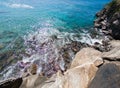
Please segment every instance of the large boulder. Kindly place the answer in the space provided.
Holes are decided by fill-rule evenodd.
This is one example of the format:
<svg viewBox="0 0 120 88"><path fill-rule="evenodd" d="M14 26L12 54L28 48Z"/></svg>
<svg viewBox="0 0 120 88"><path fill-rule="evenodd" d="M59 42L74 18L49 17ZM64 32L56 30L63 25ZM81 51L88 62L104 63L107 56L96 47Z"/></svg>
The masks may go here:
<svg viewBox="0 0 120 88"><path fill-rule="evenodd" d="M19 88L22 83L23 79L22 81L22 78L17 78L19 79L12 79L6 80L2 82L0 82L0 88Z"/></svg>
<svg viewBox="0 0 120 88"><path fill-rule="evenodd" d="M102 57L101 59L101 55L102 53L92 48L83 48L82 50L77 53L74 59L71 64L71 68L81 65L85 63L93 63L97 66L101 65L103 62Z"/></svg>
<svg viewBox="0 0 120 88"><path fill-rule="evenodd" d="M57 77L56 78L55 82L51 83L50 81L50 83L46 83L42 88L87 88L92 79L93 79L98 68L93 64L83 64L85 65L81 65L74 68L70 69L66 72L65 72L63 76L61 73L58 73Z"/></svg>
<svg viewBox="0 0 120 88"><path fill-rule="evenodd" d="M120 68L115 64L110 63L108 64L104 64L106 65L101 66L97 72L95 77L91 83L88 88L120 88Z"/></svg>

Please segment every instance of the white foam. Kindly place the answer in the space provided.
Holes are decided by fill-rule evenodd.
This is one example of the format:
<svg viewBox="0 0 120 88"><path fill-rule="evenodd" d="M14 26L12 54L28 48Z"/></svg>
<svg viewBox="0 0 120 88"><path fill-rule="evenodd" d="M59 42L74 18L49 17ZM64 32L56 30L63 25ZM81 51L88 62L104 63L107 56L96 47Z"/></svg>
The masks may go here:
<svg viewBox="0 0 120 88"><path fill-rule="evenodd" d="M22 8L31 9L35 8L33 6L26 4L14 3L10 3L2 2L4 3L0 3L1 4L11 8Z"/></svg>
<svg viewBox="0 0 120 88"><path fill-rule="evenodd" d="M95 42L97 42L101 44L102 42L102 40L96 39L95 38L93 39L88 32L82 33L76 33L60 32L59 30L52 28L50 24L49 25L49 21L48 23L44 24L45 25L44 28L41 28L34 32L29 33L28 35L24 36L25 44L27 46L26 51L26 53L30 55L29 57L25 56L23 57L22 62L26 63L29 62L33 63L37 63L38 67L39 67L37 72L40 73L42 69L42 65L43 63L48 64L49 64L50 61L54 60L55 62L58 61L57 63L63 71L64 69L65 71L64 65L65 67L65 63L63 59L62 54L59 53L61 48L65 46L64 45L72 43L72 41L76 41L89 44L90 45L94 45ZM7 73L3 72L4 73L4 77L6 77L6 78L10 76L13 72L13 70L9 70ZM72 59L73 59L74 55L75 54L71 51L69 51L69 54ZM13 68L14 67L10 68L13 69ZM32 49L31 47L32 45ZM62 53L64 53L63 51ZM18 73L20 73L19 71Z"/></svg>
<svg viewBox="0 0 120 88"><path fill-rule="evenodd" d="M95 43L96 42L100 44L102 44L102 39L100 39L92 38L89 33L87 34L81 34L82 38L81 38L80 42L89 44L90 45L94 45Z"/></svg>

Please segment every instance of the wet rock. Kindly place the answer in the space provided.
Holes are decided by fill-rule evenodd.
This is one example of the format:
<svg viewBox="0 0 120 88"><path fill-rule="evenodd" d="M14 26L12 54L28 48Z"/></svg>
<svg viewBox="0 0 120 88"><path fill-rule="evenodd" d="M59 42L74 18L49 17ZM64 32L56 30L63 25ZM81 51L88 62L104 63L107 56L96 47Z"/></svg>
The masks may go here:
<svg viewBox="0 0 120 88"><path fill-rule="evenodd" d="M54 74L59 70L61 70L60 66L59 66L58 62L52 61L51 63L45 64L42 65L42 72L44 76L49 77L50 77Z"/></svg>
<svg viewBox="0 0 120 88"><path fill-rule="evenodd" d="M110 64L106 64L102 66L101 66L97 72L95 77L91 83L88 88L120 88L120 69L117 65L113 64L108 63Z"/></svg>
<svg viewBox="0 0 120 88"><path fill-rule="evenodd" d="M12 51L7 51L5 52L0 52L0 63L1 61L0 65L2 68L1 70L0 68L0 72L6 67L10 65L14 58L13 56L14 52Z"/></svg>
<svg viewBox="0 0 120 88"><path fill-rule="evenodd" d="M72 61L72 63L71 63L71 68L76 67L76 66L82 65L83 63L92 63L95 64L97 66L101 65L103 62L102 58L101 58L101 52L98 51L92 48L84 48L80 51L76 55L73 61ZM99 62L98 64L97 62ZM97 63L97 64L96 63Z"/></svg>
<svg viewBox="0 0 120 88"><path fill-rule="evenodd" d="M37 74L37 70L38 68L36 64L33 64L31 65L29 70L32 75L33 75Z"/></svg>
<svg viewBox="0 0 120 88"><path fill-rule="evenodd" d="M19 88L22 83L23 79L22 81L22 78L17 78L19 79L11 79L1 82L0 83L0 88Z"/></svg>
<svg viewBox="0 0 120 88"><path fill-rule="evenodd" d="M37 74L38 67L37 66L37 65L33 63L34 64L29 65L29 62L28 64L26 63L23 64L26 66L22 75L22 77L26 77L30 75L34 75Z"/></svg>
<svg viewBox="0 0 120 88"><path fill-rule="evenodd" d="M97 17L103 16L104 12L105 14L106 9L104 7L104 9L97 13L96 16Z"/></svg>
<svg viewBox="0 0 120 88"><path fill-rule="evenodd" d="M0 49L3 49L4 47L4 45L2 44L0 44Z"/></svg>
<svg viewBox="0 0 120 88"><path fill-rule="evenodd" d="M103 39L102 42L102 43L97 42L96 41L92 47L97 50L102 52L106 52L111 50L111 45L109 44L110 40L106 38L107 39Z"/></svg>

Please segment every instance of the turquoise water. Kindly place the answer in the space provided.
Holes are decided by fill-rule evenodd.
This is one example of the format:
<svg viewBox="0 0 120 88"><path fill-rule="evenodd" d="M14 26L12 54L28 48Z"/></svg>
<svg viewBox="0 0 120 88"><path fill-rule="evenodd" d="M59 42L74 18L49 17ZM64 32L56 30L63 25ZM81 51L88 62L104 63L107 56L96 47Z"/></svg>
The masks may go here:
<svg viewBox="0 0 120 88"><path fill-rule="evenodd" d="M40 29L38 28L44 27L49 25L53 27L54 28L56 28L61 31L74 32L75 32L82 29L80 28L88 27L93 25L93 20L96 12L97 12L104 7L103 6L110 0L36 0L0 0L0 43L2 43L9 42L13 40L17 37L19 36L23 36L27 32L33 30Z"/></svg>
<svg viewBox="0 0 120 88"><path fill-rule="evenodd" d="M0 67L0 79L6 79L10 77L18 77L22 72L24 68L18 68L19 66L20 61L24 63L36 63L36 61L39 68L39 71L37 72L41 72L42 66L41 68L41 63L43 62L48 65L48 61L52 59L53 60L56 58L64 58L59 53L61 49L65 46L65 44L71 43L71 41L81 41L89 43L93 42L89 39L92 38L87 34L82 34L82 32L86 30L90 30L93 26L93 21L95 17L96 12L100 11L110 0L0 0L0 56L0 62L1 60ZM55 62L60 65L62 64L61 69L65 68L64 67L63 65L64 61L61 60L61 62ZM28 55L29 56L27 56L20 53L18 52L24 49L24 53ZM74 56L73 52L69 51L70 57ZM18 56L23 57L21 58L15 58ZM82 38L81 39L81 34L84 37ZM26 46L28 47L24 47L24 45Z"/></svg>

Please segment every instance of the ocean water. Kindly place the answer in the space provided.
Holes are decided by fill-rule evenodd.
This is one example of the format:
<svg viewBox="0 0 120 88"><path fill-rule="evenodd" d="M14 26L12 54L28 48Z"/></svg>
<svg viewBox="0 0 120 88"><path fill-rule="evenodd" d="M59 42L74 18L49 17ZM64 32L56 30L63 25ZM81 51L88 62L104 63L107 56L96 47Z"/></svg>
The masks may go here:
<svg viewBox="0 0 120 88"><path fill-rule="evenodd" d="M93 44L93 41L98 41L96 40L88 40L92 37L90 37L88 32L93 26L93 21L95 18L95 14L105 6L110 0L36 0L0 0L0 56L4 51L4 54L10 50L19 51L23 46L27 46L28 47L24 48L26 53L30 55L29 57L25 56L26 55L21 55L22 59L20 60L25 63L30 62L34 63L35 61L39 61L39 64L37 64L39 67L39 71L37 72L41 72L41 65L40 63L44 62L46 63L49 59L50 58L56 58L60 57L59 53L59 48L67 43L71 43L71 41L79 41ZM19 60L18 59L12 64L8 63L7 67L6 65L4 69L2 69L3 64L1 62L0 66L1 72L0 70L1 78L3 79L8 78L14 73L16 78L16 75L21 74L19 73L14 71ZM60 65L63 70L64 68L63 59L62 61L61 59ZM2 56L0 59L4 62ZM45 43L45 45L41 46L41 45ZM21 71L24 69L18 69ZM31 46L33 47L35 48L31 48ZM17 46L16 44L17 41ZM73 55L72 53L71 56Z"/></svg>

